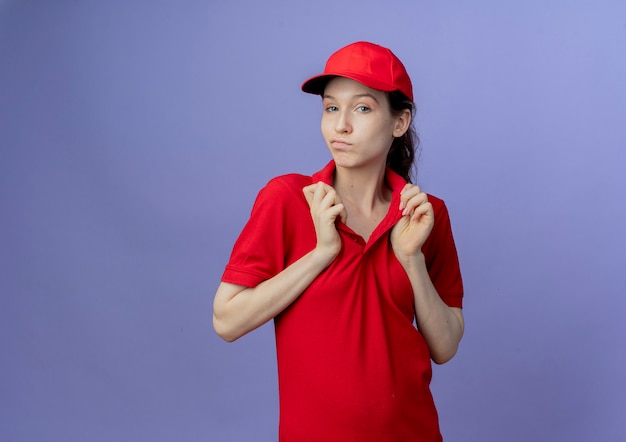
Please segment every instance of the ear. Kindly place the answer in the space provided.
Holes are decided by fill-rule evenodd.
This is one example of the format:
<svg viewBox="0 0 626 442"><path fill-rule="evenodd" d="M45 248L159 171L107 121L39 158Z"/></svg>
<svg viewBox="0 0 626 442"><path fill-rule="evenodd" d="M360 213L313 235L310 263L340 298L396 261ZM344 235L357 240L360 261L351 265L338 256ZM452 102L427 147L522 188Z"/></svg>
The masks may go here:
<svg viewBox="0 0 626 442"><path fill-rule="evenodd" d="M404 109L400 115L396 118L396 122L393 133L393 136L397 138L405 134L409 128L411 123L411 111L408 109Z"/></svg>

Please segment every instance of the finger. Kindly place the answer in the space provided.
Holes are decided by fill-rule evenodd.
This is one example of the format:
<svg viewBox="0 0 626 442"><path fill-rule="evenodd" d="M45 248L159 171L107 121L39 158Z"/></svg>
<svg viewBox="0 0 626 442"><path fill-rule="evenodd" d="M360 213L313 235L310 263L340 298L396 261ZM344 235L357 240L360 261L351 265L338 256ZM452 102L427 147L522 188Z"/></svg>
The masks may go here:
<svg viewBox="0 0 626 442"><path fill-rule="evenodd" d="M345 224L347 221L347 212L345 209L344 205L341 203L340 203L337 205L342 207L342 210L339 215L340 221Z"/></svg>
<svg viewBox="0 0 626 442"><path fill-rule="evenodd" d="M325 192L334 195L334 201L332 201L336 204L341 203L341 201L337 193L333 187L325 183L319 181L318 185L322 187Z"/></svg>
<svg viewBox="0 0 626 442"><path fill-rule="evenodd" d="M331 205L332 204L341 204L342 202L338 194L335 189L331 186L327 184L321 182L317 184L320 186L320 191L322 195L322 198L326 198L327 195L329 195Z"/></svg>
<svg viewBox="0 0 626 442"><path fill-rule="evenodd" d="M339 208L338 213L337 211L335 215L335 219L338 216L341 222L345 223L347 219L347 212L344 205L337 196L332 194L333 193L328 193L324 199L323 205L319 207L321 211L323 207L326 211L331 209L334 214L337 208Z"/></svg>
<svg viewBox="0 0 626 442"><path fill-rule="evenodd" d="M345 222L347 218L347 212L345 209L339 196L333 187L321 181L307 186L302 189L310 209L312 212L322 210L337 205L341 205L341 210L338 216L342 222Z"/></svg>
<svg viewBox="0 0 626 442"><path fill-rule="evenodd" d="M341 221L345 223L347 219L347 212L342 202L334 188L331 186L324 184L322 187L322 192L326 192L323 197L321 201L317 204L315 206L318 212L324 211L336 207L340 207L339 212L335 213L333 210L334 218L338 216Z"/></svg>
<svg viewBox="0 0 626 442"><path fill-rule="evenodd" d="M423 204L428 202L428 198L427 193L421 192L411 197L405 204L405 207L402 213L403 216L408 215L418 207Z"/></svg>
<svg viewBox="0 0 626 442"><path fill-rule="evenodd" d="M410 218L411 221L423 221L423 217L429 218L433 218L433 213L432 204L429 202L425 202L416 208Z"/></svg>
<svg viewBox="0 0 626 442"><path fill-rule="evenodd" d="M315 211L314 207L316 207L323 196L319 194L320 183L315 183L310 185L306 186L302 189L303 193L311 211Z"/></svg>
<svg viewBox="0 0 626 442"><path fill-rule="evenodd" d="M404 187L403 188L400 193L401 195L406 191L409 189L414 188L412 187L417 187L417 186L411 183L406 183Z"/></svg>
<svg viewBox="0 0 626 442"><path fill-rule="evenodd" d="M310 207L314 199L315 195L315 193L320 189L324 189L324 184L325 183L319 182L308 185L302 188L303 193ZM323 193L321 196L323 197Z"/></svg>
<svg viewBox="0 0 626 442"><path fill-rule="evenodd" d="M319 209L324 210L339 204L342 204L336 192L332 187L324 188L326 192L320 204Z"/></svg>
<svg viewBox="0 0 626 442"><path fill-rule="evenodd" d="M325 186L323 182L318 182L315 186L313 197L312 209L319 210L322 204L328 193Z"/></svg>
<svg viewBox="0 0 626 442"><path fill-rule="evenodd" d="M330 222L333 223L339 218L343 222L342 218L342 214L345 213L345 209L343 205L344 204L336 204L329 208L327 212L326 212L329 217Z"/></svg>
<svg viewBox="0 0 626 442"><path fill-rule="evenodd" d="M399 210L403 210L407 206L407 202L413 197L421 192L419 186L414 185L410 183L407 183L402 190L400 194L400 203Z"/></svg>
<svg viewBox="0 0 626 442"><path fill-rule="evenodd" d="M312 184L312 185L305 186L302 190L306 200L309 206L310 207L312 203L314 192L315 192L316 184Z"/></svg>

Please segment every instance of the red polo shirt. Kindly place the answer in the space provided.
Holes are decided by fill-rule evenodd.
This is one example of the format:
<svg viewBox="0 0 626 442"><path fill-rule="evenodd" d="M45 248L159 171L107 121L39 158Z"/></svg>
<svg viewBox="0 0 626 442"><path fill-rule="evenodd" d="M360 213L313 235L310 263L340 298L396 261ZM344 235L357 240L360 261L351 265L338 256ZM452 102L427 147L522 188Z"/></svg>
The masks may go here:
<svg viewBox="0 0 626 442"><path fill-rule="evenodd" d="M343 243L341 253L315 280L292 305L275 318L280 400L280 418L279 437L282 442L416 441L433 442L441 440L436 409L430 392L431 366L429 351L422 335L414 326L414 304L412 288L405 272L395 257L389 239L390 230L401 217L399 209L400 193L406 181L388 168L386 179L393 192L389 212L366 242L342 222L336 223ZM332 160L324 169L310 177L293 174L275 178L259 193L248 222L237 241L221 281L252 287L272 277L313 249L316 244L315 229L301 188L319 181L332 185L332 177L335 167ZM448 306L461 307L463 290L458 260L447 210L443 201L429 194L435 216L435 225L423 248L430 277L441 298Z"/></svg>

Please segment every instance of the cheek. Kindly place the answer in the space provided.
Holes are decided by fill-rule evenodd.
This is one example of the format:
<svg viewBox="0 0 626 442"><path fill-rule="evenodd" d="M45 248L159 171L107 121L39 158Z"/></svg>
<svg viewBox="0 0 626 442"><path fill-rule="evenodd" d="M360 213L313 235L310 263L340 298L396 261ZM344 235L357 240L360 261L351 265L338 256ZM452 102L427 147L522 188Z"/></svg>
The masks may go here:
<svg viewBox="0 0 626 442"><path fill-rule="evenodd" d="M377 135L378 138L385 139L393 139L394 128L391 121L388 120L380 121L380 122L374 126L370 127L371 133Z"/></svg>
<svg viewBox="0 0 626 442"><path fill-rule="evenodd" d="M322 117L321 120L320 126L322 134L324 135L328 134L331 128L331 126L328 118L326 117Z"/></svg>

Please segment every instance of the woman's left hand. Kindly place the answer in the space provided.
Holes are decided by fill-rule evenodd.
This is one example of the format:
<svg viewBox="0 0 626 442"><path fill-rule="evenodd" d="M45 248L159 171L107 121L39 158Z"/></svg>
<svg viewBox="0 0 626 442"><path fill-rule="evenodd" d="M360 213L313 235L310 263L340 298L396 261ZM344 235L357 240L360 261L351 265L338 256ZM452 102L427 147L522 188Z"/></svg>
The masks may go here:
<svg viewBox="0 0 626 442"><path fill-rule="evenodd" d="M432 206L428 199L426 193L422 192L418 186L407 183L401 192L401 200L399 210L401 210L403 215L393 228L391 234L391 242L394 252L399 260L420 254L422 247L429 235L434 225L434 214Z"/></svg>

